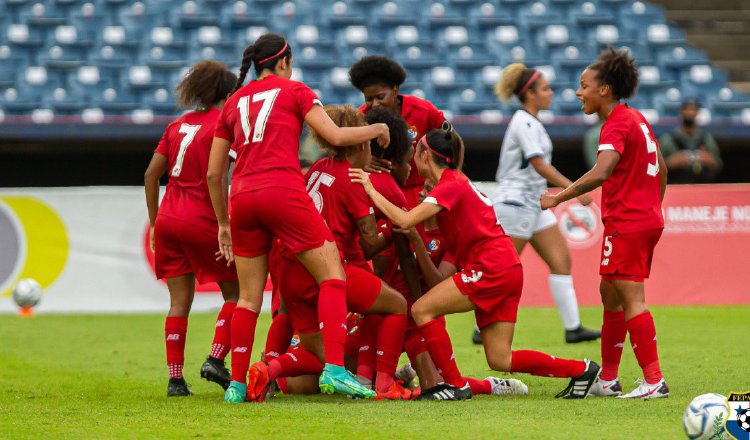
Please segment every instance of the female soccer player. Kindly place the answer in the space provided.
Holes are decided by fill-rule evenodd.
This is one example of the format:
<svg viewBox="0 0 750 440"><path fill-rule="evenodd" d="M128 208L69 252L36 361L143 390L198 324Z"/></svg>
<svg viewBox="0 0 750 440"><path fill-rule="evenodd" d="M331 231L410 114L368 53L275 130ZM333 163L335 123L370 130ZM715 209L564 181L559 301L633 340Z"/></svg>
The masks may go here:
<svg viewBox="0 0 750 440"><path fill-rule="evenodd" d="M254 338L254 331L268 273L268 255L274 236L301 261L320 286L319 316L325 347L327 365L319 382L327 388L356 395L371 393L356 382L343 366L346 310L345 297L345 275L337 249L321 217L307 193L298 158L299 138L305 122L335 146L359 145L376 137L383 146L388 144L388 128L384 125L344 128L337 127L326 114L314 92L304 84L289 79L292 73L292 50L283 36L270 33L261 36L244 50L240 74L233 94L227 101L216 128L207 177L213 205L219 224L219 244L222 255L236 265L240 287L240 296L232 321L232 380L224 399L238 404L247 397L246 380ZM237 160L232 179L231 203L232 207L231 223L220 183L230 146L237 151ZM243 87L246 75L252 65L259 77Z"/></svg>
<svg viewBox="0 0 750 440"><path fill-rule="evenodd" d="M217 225L205 179L214 129L221 110L237 79L224 65L214 61L203 61L195 64L176 88L178 103L183 108L196 108L169 124L156 149L145 175L146 200L149 213L151 247L155 254L155 268L158 279L166 278L170 296L170 308L165 325L166 351L170 377L167 396L187 396L192 394L183 377L184 351L188 318L194 295L196 277L200 283L218 282L225 301L217 319L212 351L201 369L201 377L217 383L226 389L229 384L229 374L224 365L224 359L230 348L230 322L238 297L237 275L234 268L215 260ZM164 197L159 207L159 178L169 171L169 180ZM226 181L219 186L226 192Z"/></svg>
<svg viewBox="0 0 750 440"><path fill-rule="evenodd" d="M660 369L654 320L645 303L644 279L648 278L654 249L661 235L664 225L661 206L667 183L666 166L650 125L640 112L619 101L633 96L638 85L638 72L636 64L627 51L611 49L602 53L581 75L577 94L585 114L597 114L605 122L601 129L597 160L593 168L578 180L556 195L543 194L541 198L541 209L547 209L602 186L602 220L605 226L600 269L601 280L600 291L604 308L601 345L602 375L592 389L593 395L648 399L668 397L669 391ZM627 332L644 377L637 389L621 397L622 388L617 377L624 342Z"/></svg>
<svg viewBox="0 0 750 440"><path fill-rule="evenodd" d="M499 222L510 237L520 256L528 241L550 269L549 283L551 292L561 316L567 344L598 339L601 332L586 329L581 325L576 295L571 274L571 263L566 241L559 230L556 217L551 211L539 209L539 197L547 190L547 182L563 188L573 183L560 173L551 163L552 143L543 125L537 118L538 111L549 108L554 94L547 79L538 70L516 63L506 67L495 87L495 94L503 101L508 101L514 94L522 102L522 108L516 111L507 128L501 149L496 178L498 185L492 202ZM583 195L579 197L580 204L587 205L592 201L589 196Z"/></svg>
<svg viewBox="0 0 750 440"><path fill-rule="evenodd" d="M400 94L399 89L404 82L407 75L402 66L392 59L385 56L365 56L350 67L349 74L351 84L363 93L365 104L358 109L364 113L375 108L384 107L403 117L409 126L409 136L414 144L422 136L432 129L450 125L445 119L443 113L427 100L410 95ZM413 171L402 189L411 208L418 204L418 196L424 184L424 179ZM410 165L415 168L414 160Z"/></svg>
<svg viewBox="0 0 750 440"><path fill-rule="evenodd" d="M466 176L457 170L458 159L462 157L463 144L453 130L431 130L419 141L414 159L420 176L437 183L424 201L407 213L390 203L374 189L367 174L361 169L351 170L352 181L361 183L377 207L400 228L411 228L436 215L450 253L459 271L441 282L416 301L412 309L412 315L424 338L431 357L446 383L422 392L420 398L434 400L458 400L471 398L470 386L461 375L454 359L450 340L444 324L439 318L447 314L474 311L481 333L489 366L496 371L523 372L546 377L572 377L569 385L557 397L574 398L585 398L599 371L598 365L588 360L566 360L535 351L510 351L522 288L523 274L518 256L509 238L498 223L490 200L476 189Z"/></svg>

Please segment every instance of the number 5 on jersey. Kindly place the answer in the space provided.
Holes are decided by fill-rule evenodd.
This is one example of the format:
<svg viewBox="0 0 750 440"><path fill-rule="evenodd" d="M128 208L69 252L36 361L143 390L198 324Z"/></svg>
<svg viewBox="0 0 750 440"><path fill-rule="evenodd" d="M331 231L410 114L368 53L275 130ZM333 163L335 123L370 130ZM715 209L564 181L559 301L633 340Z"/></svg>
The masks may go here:
<svg viewBox="0 0 750 440"><path fill-rule="evenodd" d="M263 140L264 133L270 112L280 91L280 87L257 93L252 96L252 103L262 101L262 105L260 110L257 115L252 136L252 142L257 143ZM252 125L250 121L250 96L244 96L239 99L237 106L240 112L241 123L245 139L243 144L249 144Z"/></svg>

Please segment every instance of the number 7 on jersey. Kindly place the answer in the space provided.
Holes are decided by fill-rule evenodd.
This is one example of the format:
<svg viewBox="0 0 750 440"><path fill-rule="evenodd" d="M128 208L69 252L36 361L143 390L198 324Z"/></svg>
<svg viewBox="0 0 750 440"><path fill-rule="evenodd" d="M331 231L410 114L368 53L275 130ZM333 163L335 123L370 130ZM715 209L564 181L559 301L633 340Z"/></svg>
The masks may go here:
<svg viewBox="0 0 750 440"><path fill-rule="evenodd" d="M271 110L280 91L280 88L277 88L257 93L252 96L252 102L257 102L262 101L262 105L255 122L255 127L252 134L252 142L261 142L263 139L265 128ZM239 99L237 106L240 112L241 123L245 139L243 144L249 144L252 125L250 121L250 96L244 96Z"/></svg>

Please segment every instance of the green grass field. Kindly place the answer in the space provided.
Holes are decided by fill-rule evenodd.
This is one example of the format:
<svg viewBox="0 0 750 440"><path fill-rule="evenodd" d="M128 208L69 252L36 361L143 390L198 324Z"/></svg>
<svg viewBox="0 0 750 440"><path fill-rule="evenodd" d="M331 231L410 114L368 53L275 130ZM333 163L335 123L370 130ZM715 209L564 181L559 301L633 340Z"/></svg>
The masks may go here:
<svg viewBox="0 0 750 440"><path fill-rule="evenodd" d="M670 398L652 401L624 401L612 399L557 400L552 396L566 385L566 380L518 376L529 385L530 395L513 397L479 396L468 402L392 402L352 401L339 396L280 396L264 404L226 405L220 388L199 379L198 370L210 347L215 315L198 313L190 319L186 357L186 377L196 396L166 399L166 367L164 363L163 317L155 315L51 315L26 318L0 315L0 356L3 366L0 375L0 438L286 438L424 438L637 439L682 438L681 414L692 397L707 392L722 393L750 389L747 373L747 354L736 335L747 335L750 307L654 307L662 366L673 394ZM522 309L515 339L515 348L535 348L562 357L590 357L599 361L598 342L571 346L562 343L562 329L555 309ZM482 378L489 374L481 348L470 344L473 315L466 314L449 318L449 325L459 365L464 373ZM627 391L640 372L628 345L619 374ZM259 322L255 353L261 352L270 318L266 313ZM582 309L584 323L596 327L601 321L599 308Z"/></svg>

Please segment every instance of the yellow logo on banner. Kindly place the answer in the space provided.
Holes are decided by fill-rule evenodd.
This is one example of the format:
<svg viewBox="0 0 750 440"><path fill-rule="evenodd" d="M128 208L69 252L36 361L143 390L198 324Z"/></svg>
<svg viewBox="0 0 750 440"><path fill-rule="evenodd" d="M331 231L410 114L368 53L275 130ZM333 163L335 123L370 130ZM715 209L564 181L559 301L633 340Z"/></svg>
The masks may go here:
<svg viewBox="0 0 750 440"><path fill-rule="evenodd" d="M34 278L44 289L52 284L63 271L69 252L69 242L65 226L59 216L46 204L35 198L24 196L0 196L0 243L3 243L3 250L0 254L0 294L10 296L14 285L21 278Z"/></svg>

